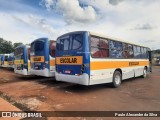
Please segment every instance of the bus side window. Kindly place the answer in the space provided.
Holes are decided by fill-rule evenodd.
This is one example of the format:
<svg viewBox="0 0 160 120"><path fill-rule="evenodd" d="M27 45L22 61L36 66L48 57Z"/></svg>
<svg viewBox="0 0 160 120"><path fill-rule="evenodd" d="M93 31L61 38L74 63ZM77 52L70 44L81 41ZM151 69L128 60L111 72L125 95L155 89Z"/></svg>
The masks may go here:
<svg viewBox="0 0 160 120"><path fill-rule="evenodd" d="M108 40L107 40L101 38L99 42L100 51L101 53L101 57L105 57L103 58L108 57L109 57L109 45Z"/></svg>
<svg viewBox="0 0 160 120"><path fill-rule="evenodd" d="M109 56L109 49L107 48L109 48L108 44L108 40L103 39L95 37L91 37L91 56L97 58L105 58Z"/></svg>
<svg viewBox="0 0 160 120"><path fill-rule="evenodd" d="M128 45L129 58L133 58L134 57L133 46L134 45Z"/></svg>
<svg viewBox="0 0 160 120"><path fill-rule="evenodd" d="M130 58L129 47L130 46L126 43L123 43L123 58Z"/></svg>
<svg viewBox="0 0 160 120"><path fill-rule="evenodd" d="M110 45L109 43L110 47L110 57L115 58L122 58L122 43L120 42L110 40Z"/></svg>
<svg viewBox="0 0 160 120"><path fill-rule="evenodd" d="M141 58L141 48L139 46L135 46L133 47L134 49L134 58Z"/></svg>
<svg viewBox="0 0 160 120"><path fill-rule="evenodd" d="M91 56L97 58L98 58L102 55L100 55L99 44L99 38L95 37L91 37Z"/></svg>
<svg viewBox="0 0 160 120"><path fill-rule="evenodd" d="M146 48L141 48L142 54L142 58L145 58L143 59L147 58L147 52Z"/></svg>
<svg viewBox="0 0 160 120"><path fill-rule="evenodd" d="M49 51L51 56L54 57L55 57L55 49L56 45L55 41L50 41L50 44L49 49L50 47Z"/></svg>

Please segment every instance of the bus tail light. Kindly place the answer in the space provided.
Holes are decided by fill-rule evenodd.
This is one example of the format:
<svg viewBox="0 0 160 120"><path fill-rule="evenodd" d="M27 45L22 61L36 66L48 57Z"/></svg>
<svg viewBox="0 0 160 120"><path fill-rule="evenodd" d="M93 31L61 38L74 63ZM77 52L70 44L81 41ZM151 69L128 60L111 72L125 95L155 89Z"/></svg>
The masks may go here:
<svg viewBox="0 0 160 120"><path fill-rule="evenodd" d="M81 72L83 75L84 72L85 66L86 65L82 64L81 68Z"/></svg>

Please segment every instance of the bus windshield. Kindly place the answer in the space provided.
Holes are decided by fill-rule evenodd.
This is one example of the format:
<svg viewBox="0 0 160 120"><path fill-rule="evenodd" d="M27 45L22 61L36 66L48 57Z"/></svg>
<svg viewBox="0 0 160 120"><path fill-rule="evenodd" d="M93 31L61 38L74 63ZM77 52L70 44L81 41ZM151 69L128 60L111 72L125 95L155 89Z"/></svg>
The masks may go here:
<svg viewBox="0 0 160 120"><path fill-rule="evenodd" d="M40 52L44 50L44 47L45 43L44 45L45 42L41 40L40 40L33 42L31 45L31 52L35 53L33 52L37 51Z"/></svg>
<svg viewBox="0 0 160 120"><path fill-rule="evenodd" d="M60 37L57 41L57 50L63 51L74 50L82 50L83 46L83 34L70 34L72 35L68 35Z"/></svg>
<svg viewBox="0 0 160 120"><path fill-rule="evenodd" d="M17 48L16 47L14 54L15 56L19 56L23 55L24 49L21 47Z"/></svg>
<svg viewBox="0 0 160 120"><path fill-rule="evenodd" d="M5 56L5 61L8 61L8 56Z"/></svg>

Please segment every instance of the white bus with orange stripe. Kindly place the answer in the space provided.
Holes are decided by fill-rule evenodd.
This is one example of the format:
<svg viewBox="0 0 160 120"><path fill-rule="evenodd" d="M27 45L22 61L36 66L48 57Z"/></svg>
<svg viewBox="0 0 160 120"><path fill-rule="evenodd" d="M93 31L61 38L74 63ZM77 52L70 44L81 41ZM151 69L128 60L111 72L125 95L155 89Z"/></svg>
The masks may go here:
<svg viewBox="0 0 160 120"><path fill-rule="evenodd" d="M42 76L47 77L51 77L55 76L55 41L51 40L50 40L47 38L41 38L34 40L31 44L31 73L34 75Z"/></svg>
<svg viewBox="0 0 160 120"><path fill-rule="evenodd" d="M80 84L85 85L89 85L105 83L112 83L113 87L118 87L121 83L121 81L129 78L141 76L146 77L151 70L151 53L149 48L142 46L134 44L108 37L96 34L91 32L85 31L77 31L75 32L71 32L58 37L56 44L56 81L63 81Z"/></svg>

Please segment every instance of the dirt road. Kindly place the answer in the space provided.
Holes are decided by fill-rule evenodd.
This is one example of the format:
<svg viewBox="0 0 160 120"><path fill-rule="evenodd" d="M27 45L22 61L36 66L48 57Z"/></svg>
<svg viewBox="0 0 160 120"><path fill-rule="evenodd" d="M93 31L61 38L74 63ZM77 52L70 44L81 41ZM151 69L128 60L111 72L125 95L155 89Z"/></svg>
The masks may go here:
<svg viewBox="0 0 160 120"><path fill-rule="evenodd" d="M140 78L134 78L124 81L119 88L113 88L108 84L97 85L89 86L84 86L73 84L62 82L58 82L53 78L35 77L37 76L24 77L16 74L11 70L0 68L0 97L5 99L19 108L23 111L29 110L36 111L160 111L160 71L160 67L154 67L152 72L148 77L144 79L139 77ZM85 117L80 117L76 119L86 119ZM160 118L152 118L158 120ZM63 119L61 118L55 118L58 119ZM71 119L70 117L66 119ZM106 119L105 117L101 119ZM52 118L48 118L49 120ZM86 118L91 119L93 118Z"/></svg>

